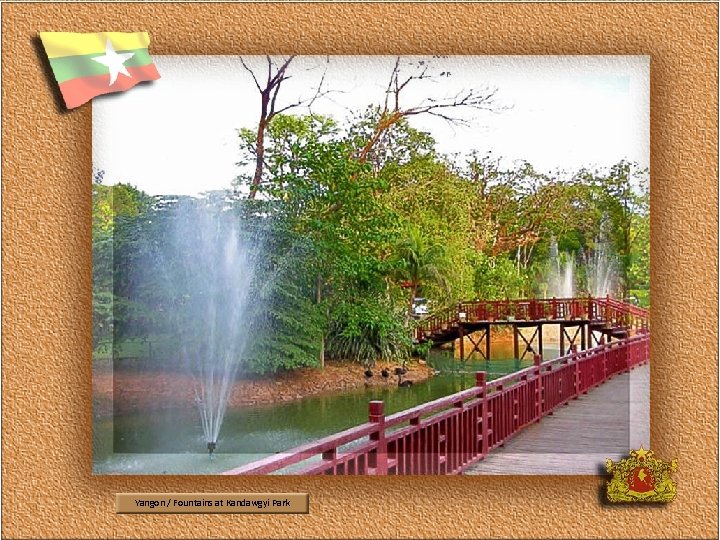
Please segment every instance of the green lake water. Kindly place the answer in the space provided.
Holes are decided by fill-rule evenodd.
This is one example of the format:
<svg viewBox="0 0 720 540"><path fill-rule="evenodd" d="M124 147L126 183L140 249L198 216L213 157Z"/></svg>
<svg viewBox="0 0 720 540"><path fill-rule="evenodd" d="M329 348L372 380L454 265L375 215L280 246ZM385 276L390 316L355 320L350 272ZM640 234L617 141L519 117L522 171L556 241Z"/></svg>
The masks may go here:
<svg viewBox="0 0 720 540"><path fill-rule="evenodd" d="M445 352L433 351L429 361L441 374L407 388L399 388L391 384L326 395L313 396L287 403L231 408L226 413L214 459L210 460L206 450L197 411L162 409L95 420L93 470L95 474L214 474L340 431L367 421L369 400L384 400L387 415L458 392L475 385L475 371L487 371L489 380L533 364L529 356L524 360L476 360L461 362ZM544 358L552 358L558 355L558 348L547 347L544 351Z"/></svg>

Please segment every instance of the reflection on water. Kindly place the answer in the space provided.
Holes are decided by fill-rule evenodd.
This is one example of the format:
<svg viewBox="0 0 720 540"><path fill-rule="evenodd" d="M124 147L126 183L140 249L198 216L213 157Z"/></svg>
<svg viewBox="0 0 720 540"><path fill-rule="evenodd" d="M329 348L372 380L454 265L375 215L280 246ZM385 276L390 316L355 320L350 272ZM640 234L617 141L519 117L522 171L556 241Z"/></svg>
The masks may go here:
<svg viewBox="0 0 720 540"><path fill-rule="evenodd" d="M210 461L205 448L203 435L195 410L155 410L150 413L115 415L113 419L96 421L94 435L94 473L99 474L213 474L366 422L368 414L368 401L384 400L387 415L472 387L475 382L475 371L487 371L489 380L533 364L528 354L523 361L511 359L486 361L474 359L463 362L453 358L451 352L433 351L428 362L441 373L430 379L407 388L398 388L390 383L385 387L363 388L343 393L310 397L287 403L231 408L227 412L214 460ZM544 350L545 359L557 356L557 349L548 348Z"/></svg>

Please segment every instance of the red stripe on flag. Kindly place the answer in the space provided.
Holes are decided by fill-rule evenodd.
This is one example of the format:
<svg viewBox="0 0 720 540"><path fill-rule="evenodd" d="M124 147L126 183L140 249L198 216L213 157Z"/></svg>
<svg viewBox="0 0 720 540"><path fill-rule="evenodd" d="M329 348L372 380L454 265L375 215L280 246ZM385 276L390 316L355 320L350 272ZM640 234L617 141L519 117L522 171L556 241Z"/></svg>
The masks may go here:
<svg viewBox="0 0 720 540"><path fill-rule="evenodd" d="M97 76L82 77L63 82L59 86L68 110L80 106L96 96L111 93L125 91L131 88L140 82L159 79L160 77L154 64L138 67L127 67L130 77L120 73L114 83L109 86L110 74Z"/></svg>

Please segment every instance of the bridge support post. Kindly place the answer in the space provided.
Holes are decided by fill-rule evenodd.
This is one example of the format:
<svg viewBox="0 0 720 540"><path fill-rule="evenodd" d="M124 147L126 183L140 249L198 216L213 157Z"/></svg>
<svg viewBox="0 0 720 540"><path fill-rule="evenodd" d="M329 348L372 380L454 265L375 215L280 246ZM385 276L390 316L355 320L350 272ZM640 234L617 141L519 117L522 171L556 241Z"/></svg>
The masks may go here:
<svg viewBox="0 0 720 540"><path fill-rule="evenodd" d="M520 360L519 351L519 337L518 333L519 333L518 327L515 323L513 326L513 334L514 354L514 358Z"/></svg>
<svg viewBox="0 0 720 540"><path fill-rule="evenodd" d="M485 358L486 356L486 361L490 361L491 357L491 339L490 341L491 333L491 325L488 324L486 334L485 344L486 346L486 351Z"/></svg>
<svg viewBox="0 0 720 540"><path fill-rule="evenodd" d="M386 440L385 435L385 426L384 405L384 401L369 401L369 422L378 424L378 431L370 435L370 440L377 441L377 447L375 451L369 454L369 467L375 468L375 474L385 476L388 471L387 465L388 461Z"/></svg>
<svg viewBox="0 0 720 540"><path fill-rule="evenodd" d="M481 389L478 396L481 400L481 411L480 415L481 419L481 430L480 453L483 458L488 455L489 447L488 410L488 405L486 393L486 372L476 372L476 386Z"/></svg>
<svg viewBox="0 0 720 540"><path fill-rule="evenodd" d="M580 321L579 323L560 323L559 333L560 343L560 357L570 353L573 349L577 350L577 341L581 342L583 350L585 347L585 325ZM575 332L568 332L568 328L573 328ZM578 336L581 338L578 340Z"/></svg>
<svg viewBox="0 0 720 540"><path fill-rule="evenodd" d="M542 403L544 390L543 388L541 367L542 359L539 354L534 354L534 375L537 381L535 395L535 421L538 422L542 419Z"/></svg>
<svg viewBox="0 0 720 540"><path fill-rule="evenodd" d="M460 321L458 324L459 342L459 351L460 359L463 363L465 361L464 346L464 329L463 325Z"/></svg>
<svg viewBox="0 0 720 540"><path fill-rule="evenodd" d="M543 325L541 322L538 326L538 353L540 356L542 362L543 356L543 344L542 333Z"/></svg>

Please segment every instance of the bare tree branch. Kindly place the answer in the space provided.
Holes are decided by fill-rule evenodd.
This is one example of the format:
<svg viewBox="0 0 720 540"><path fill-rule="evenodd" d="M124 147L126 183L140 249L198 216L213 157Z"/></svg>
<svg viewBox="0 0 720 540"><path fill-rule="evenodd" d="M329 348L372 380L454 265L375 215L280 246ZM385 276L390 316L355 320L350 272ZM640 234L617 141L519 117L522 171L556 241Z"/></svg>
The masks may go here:
<svg viewBox="0 0 720 540"><path fill-rule="evenodd" d="M262 92L262 89L254 73L246 64L243 58L241 57L240 56L240 61L245 70L250 74L253 79L256 86L259 91Z"/></svg>
<svg viewBox="0 0 720 540"><path fill-rule="evenodd" d="M497 90L488 88L465 90L459 92L455 95L444 98L436 98L428 97L419 104L403 108L401 102L402 93L413 83L424 81L438 83L442 78L451 76L451 72L445 71L433 73L431 69L432 65L431 60L421 60L407 63L414 71L406 76L401 76L401 58L397 57L393 67L385 93L384 105L374 131L356 156L361 163L366 162L372 150L381 139L383 134L389 130L403 118L424 114L437 117L442 119L452 126L456 125L467 126L471 125L468 119L452 112L461 112L465 110L478 110L496 112L503 110L495 101ZM392 111L389 104L393 102Z"/></svg>
<svg viewBox="0 0 720 540"><path fill-rule="evenodd" d="M278 97L283 83L291 77L287 72L296 55L292 55L276 65L271 56L266 56L267 76L265 85L261 86L255 73L248 66L241 56L240 61L243 67L251 76L259 92L261 101L260 114L256 135L254 152L255 160L255 170L250 188L249 198L254 199L258 190L266 163L264 158L265 150L265 134L269 124L275 116L292 109L304 106L310 106L327 92L322 90L322 86L325 80L325 72L314 94L311 98L302 99L285 106L278 108Z"/></svg>

